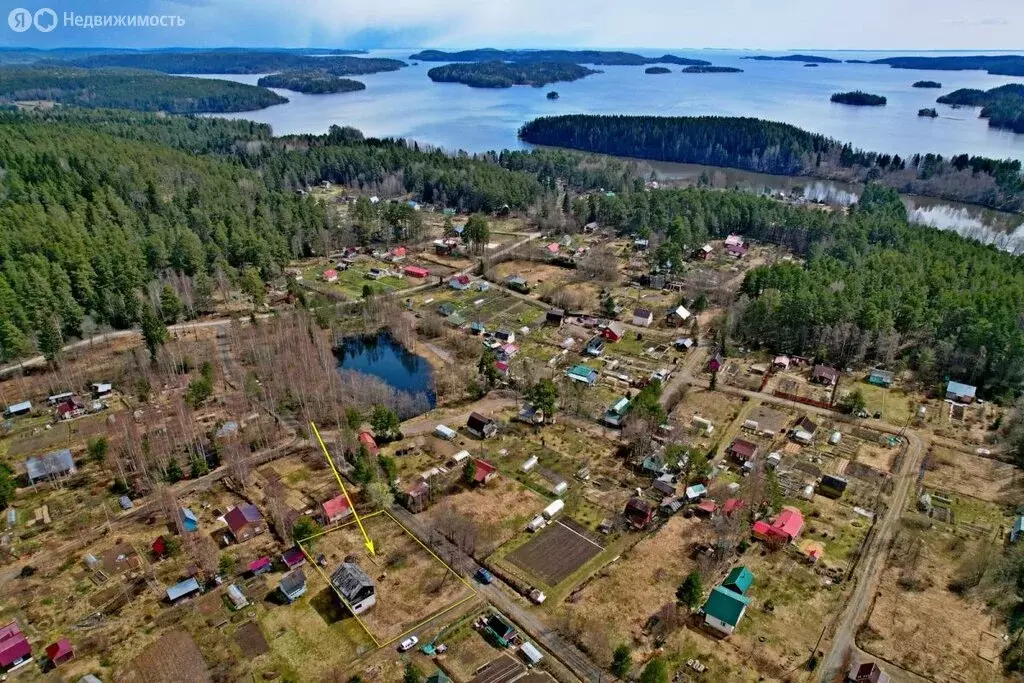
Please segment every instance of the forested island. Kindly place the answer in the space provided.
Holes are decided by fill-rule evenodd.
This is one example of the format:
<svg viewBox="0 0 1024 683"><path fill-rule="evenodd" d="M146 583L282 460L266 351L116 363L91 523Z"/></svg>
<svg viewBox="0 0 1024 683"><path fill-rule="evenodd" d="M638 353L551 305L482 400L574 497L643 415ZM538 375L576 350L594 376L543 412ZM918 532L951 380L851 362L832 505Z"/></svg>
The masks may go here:
<svg viewBox="0 0 1024 683"><path fill-rule="evenodd" d="M888 100L882 96L863 92L858 90L858 91L835 93L831 96L830 102L856 106L885 106Z"/></svg>
<svg viewBox="0 0 1024 683"><path fill-rule="evenodd" d="M657 66L653 66L645 69L645 74L666 74L671 72L671 69L665 67Z"/></svg>
<svg viewBox="0 0 1024 683"><path fill-rule="evenodd" d="M811 63L828 64L841 63L841 60L813 55L793 54L792 55L778 56L757 55L753 56L745 56L741 58L758 61L785 61Z"/></svg>
<svg viewBox="0 0 1024 683"><path fill-rule="evenodd" d="M564 81L574 81L599 72L576 64L557 62L526 62L522 63L490 62L474 63L455 63L431 68L427 75L434 82L460 83L476 88L506 88L518 85L529 85L535 87L541 87L550 83Z"/></svg>
<svg viewBox="0 0 1024 683"><path fill-rule="evenodd" d="M1024 76L1024 56L1018 55L977 55L973 56L904 57L892 57L875 60L871 64L886 64L894 68L922 70L939 70L948 71L971 70L983 70L993 75Z"/></svg>
<svg viewBox="0 0 1024 683"><path fill-rule="evenodd" d="M934 154L917 154L905 159L897 155L860 151L851 145L786 124L752 118L567 115L538 118L522 126L519 136L526 142L618 156L739 168L758 172L859 182L871 178L904 192L978 204L1009 211L1024 210L1024 192L1020 161L991 159L963 154L949 158Z"/></svg>
<svg viewBox="0 0 1024 683"><path fill-rule="evenodd" d="M83 68L118 67L150 70L178 74L263 74L275 72L305 70L320 70L339 76L367 74L397 70L406 65L403 61L386 58L369 58L339 55L315 56L285 51L253 51L224 49L202 52L141 52L96 54L77 59L68 60L62 63Z"/></svg>
<svg viewBox="0 0 1024 683"><path fill-rule="evenodd" d="M549 91L545 97L549 100L555 100L559 99L560 95L557 91Z"/></svg>
<svg viewBox="0 0 1024 683"><path fill-rule="evenodd" d="M921 117L937 118L939 115L935 108L923 108L918 110L918 116Z"/></svg>
<svg viewBox="0 0 1024 683"><path fill-rule="evenodd" d="M819 67L820 65L816 63L807 63L802 66L812 68L815 67Z"/></svg>
<svg viewBox="0 0 1024 683"><path fill-rule="evenodd" d="M916 88L933 89L937 89L942 87L941 82L934 81L930 80L920 80L913 83L912 87Z"/></svg>
<svg viewBox="0 0 1024 683"><path fill-rule="evenodd" d="M692 66L686 67L680 71L686 74L724 73L742 73L744 70L734 67L710 66Z"/></svg>
<svg viewBox="0 0 1024 683"><path fill-rule="evenodd" d="M327 94L365 90L365 84L359 81L339 77L323 71L290 71L264 76L257 81L257 85L263 87L285 89L306 94Z"/></svg>
<svg viewBox="0 0 1024 683"><path fill-rule="evenodd" d="M652 58L632 53L616 51L582 50L502 50L490 48L484 48L460 51L425 50L409 56L410 60L433 62L487 62L498 61L523 63L528 62L566 62L580 64L609 65L642 65L666 63L680 65L707 65L711 63L703 60L684 58L669 54Z"/></svg>
<svg viewBox="0 0 1024 683"><path fill-rule="evenodd" d="M0 68L0 101L50 101L62 104L93 108L116 108L177 113L249 111L287 102L285 98L265 88L222 80L177 77L150 71L119 69L85 69L66 67L11 66Z"/></svg>
<svg viewBox="0 0 1024 683"><path fill-rule="evenodd" d="M990 127L1012 130L1016 133L1024 133L1024 84L1008 84L985 91L974 89L960 89L938 98L936 102L956 106L982 107L979 117L988 119Z"/></svg>

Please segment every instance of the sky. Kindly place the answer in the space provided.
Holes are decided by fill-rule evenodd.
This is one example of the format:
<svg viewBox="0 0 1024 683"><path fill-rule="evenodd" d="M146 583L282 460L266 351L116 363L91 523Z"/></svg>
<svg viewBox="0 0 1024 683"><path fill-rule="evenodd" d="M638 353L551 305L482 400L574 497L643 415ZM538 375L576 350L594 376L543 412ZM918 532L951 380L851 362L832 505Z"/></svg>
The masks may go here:
<svg viewBox="0 0 1024 683"><path fill-rule="evenodd" d="M200 47L243 46L393 48L416 47L468 48L477 47L614 47L759 49L781 51L796 49L877 50L1024 50L1024 0L782 0L646 0L640 3L617 0L172 0L4 0L10 24L0 28L0 46L36 47L104 46L111 47ZM183 26L150 28L130 27L89 28L65 24L65 14L72 12L82 15L149 15L182 17ZM21 32L14 30L16 7L36 13L48 6L59 20L49 33L30 26ZM51 25L44 14L43 27Z"/></svg>

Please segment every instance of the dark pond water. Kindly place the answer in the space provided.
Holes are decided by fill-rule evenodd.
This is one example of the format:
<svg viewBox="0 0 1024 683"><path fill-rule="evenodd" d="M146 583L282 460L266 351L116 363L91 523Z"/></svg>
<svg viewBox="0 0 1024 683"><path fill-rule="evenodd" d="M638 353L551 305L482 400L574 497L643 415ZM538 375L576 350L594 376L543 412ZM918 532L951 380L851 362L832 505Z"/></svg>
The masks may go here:
<svg viewBox="0 0 1024 683"><path fill-rule="evenodd" d="M436 396L433 390L432 369L427 360L410 352L385 331L373 336L363 336L344 338L335 350L339 369L363 373L378 378L396 391L414 395L425 395L431 408L435 406Z"/></svg>

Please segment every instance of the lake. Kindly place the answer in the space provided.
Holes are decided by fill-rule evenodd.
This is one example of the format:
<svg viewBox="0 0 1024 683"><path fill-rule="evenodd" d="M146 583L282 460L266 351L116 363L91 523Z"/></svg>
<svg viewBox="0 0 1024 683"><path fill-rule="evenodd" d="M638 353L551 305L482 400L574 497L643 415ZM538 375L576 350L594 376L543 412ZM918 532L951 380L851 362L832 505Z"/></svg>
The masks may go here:
<svg viewBox="0 0 1024 683"><path fill-rule="evenodd" d="M660 55L666 52L744 69L742 74L682 74L674 64L670 74L647 75L644 66L597 66L602 72L574 82L551 84L542 88L475 89L461 84L433 83L425 74L438 63L413 63L407 59L417 48L399 50L374 50L369 56L400 58L410 65L398 71L354 77L366 84L366 91L312 96L277 89L291 101L259 111L224 115L269 123L277 134L324 133L333 124L353 126L372 136L404 137L449 149L473 152L528 147L517 139L516 132L524 122L543 115L576 113L613 114L754 116L788 123L874 151L908 155L931 152L947 155L966 153L991 157L1024 159L1024 136L989 128L976 109L959 109L934 103L938 95L963 87L987 89L1024 79L989 75L980 71L942 72L893 69L885 65L833 63L810 69L797 62L770 62L740 59L748 52L715 50L635 49L640 54ZM831 93L858 89L888 97L886 107L857 107L830 103ZM836 59L870 59L915 53L818 52ZM940 80L941 90L911 88L912 82L922 79ZM260 75L213 76L255 85ZM917 117L918 109L935 106L941 116L935 119ZM545 94L553 89L560 93L559 100L547 100Z"/></svg>
<svg viewBox="0 0 1024 683"><path fill-rule="evenodd" d="M433 390L432 370L429 362L407 350L387 332L382 332L376 335L344 338L335 349L339 369L361 373L378 378L396 391L414 396L425 395L431 409L436 405L436 395Z"/></svg>

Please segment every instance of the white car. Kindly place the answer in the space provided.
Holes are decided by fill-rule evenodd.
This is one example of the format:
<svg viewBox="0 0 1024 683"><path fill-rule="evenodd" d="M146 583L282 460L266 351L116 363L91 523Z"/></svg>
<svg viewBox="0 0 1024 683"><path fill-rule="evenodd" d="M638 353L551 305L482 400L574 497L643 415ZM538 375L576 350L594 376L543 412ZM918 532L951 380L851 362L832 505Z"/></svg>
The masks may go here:
<svg viewBox="0 0 1024 683"><path fill-rule="evenodd" d="M407 652L414 648L419 641L417 636L410 636L410 637L402 641L399 646L398 649L399 652Z"/></svg>

